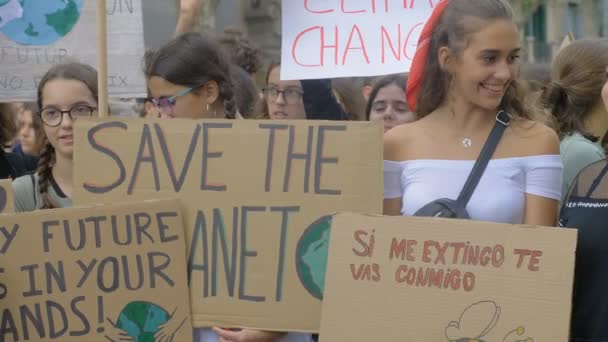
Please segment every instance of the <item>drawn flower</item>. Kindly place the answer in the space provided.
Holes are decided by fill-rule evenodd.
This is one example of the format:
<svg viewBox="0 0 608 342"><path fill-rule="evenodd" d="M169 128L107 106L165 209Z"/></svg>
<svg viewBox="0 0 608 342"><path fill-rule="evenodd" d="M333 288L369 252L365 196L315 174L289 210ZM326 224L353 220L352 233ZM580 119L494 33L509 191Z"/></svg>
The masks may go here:
<svg viewBox="0 0 608 342"><path fill-rule="evenodd" d="M523 326L519 326L518 328L511 331L507 334L503 340L503 342L531 342L535 341L530 337L524 338L521 337L523 336L525 332L525 328Z"/></svg>

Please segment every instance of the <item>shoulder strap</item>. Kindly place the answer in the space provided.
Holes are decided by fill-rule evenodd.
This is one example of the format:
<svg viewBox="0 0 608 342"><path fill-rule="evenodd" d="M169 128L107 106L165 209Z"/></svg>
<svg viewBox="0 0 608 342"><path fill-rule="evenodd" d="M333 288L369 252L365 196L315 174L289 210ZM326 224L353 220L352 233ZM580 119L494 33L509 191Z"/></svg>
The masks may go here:
<svg viewBox="0 0 608 342"><path fill-rule="evenodd" d="M475 163L457 200L457 204L462 208L466 207L476 188L503 135L505 130L510 125L511 115L502 110L497 113L495 126L493 128L481 151L479 156Z"/></svg>
<svg viewBox="0 0 608 342"><path fill-rule="evenodd" d="M594 180L591 186L588 190L585 196L585 198L591 198L591 197L604 178L608 172L608 163L607 163L596 178ZM580 172L578 176L577 177L581 175L584 172Z"/></svg>
<svg viewBox="0 0 608 342"><path fill-rule="evenodd" d="M30 174L30 176L32 184L32 191L34 202L35 207L37 207L37 200L36 187L36 183L35 176L34 174Z"/></svg>

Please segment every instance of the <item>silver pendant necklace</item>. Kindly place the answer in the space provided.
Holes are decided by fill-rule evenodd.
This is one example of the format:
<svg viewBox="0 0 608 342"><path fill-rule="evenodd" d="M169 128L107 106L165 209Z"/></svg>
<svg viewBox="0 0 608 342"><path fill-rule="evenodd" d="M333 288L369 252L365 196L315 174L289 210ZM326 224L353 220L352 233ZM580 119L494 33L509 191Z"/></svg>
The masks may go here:
<svg viewBox="0 0 608 342"><path fill-rule="evenodd" d="M464 148L470 148L472 145L472 140L469 138L464 138L461 142Z"/></svg>

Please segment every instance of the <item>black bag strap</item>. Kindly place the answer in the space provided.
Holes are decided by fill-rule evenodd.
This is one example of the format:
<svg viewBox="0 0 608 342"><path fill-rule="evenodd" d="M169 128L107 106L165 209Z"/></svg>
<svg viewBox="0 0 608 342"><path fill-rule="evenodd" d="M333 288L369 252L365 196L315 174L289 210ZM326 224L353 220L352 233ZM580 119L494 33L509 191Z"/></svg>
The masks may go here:
<svg viewBox="0 0 608 342"><path fill-rule="evenodd" d="M509 125L511 120L511 115L502 110L497 113L496 122L483 147L478 158L475 163L457 199L457 205L462 208L465 208L470 200L484 172L496 149L506 129Z"/></svg>
<svg viewBox="0 0 608 342"><path fill-rule="evenodd" d="M596 178L594 180L591 186L588 190L585 196L585 198L586 198L590 199L593 194L604 178L608 172L608 163L607 163ZM581 176L582 172L578 174Z"/></svg>

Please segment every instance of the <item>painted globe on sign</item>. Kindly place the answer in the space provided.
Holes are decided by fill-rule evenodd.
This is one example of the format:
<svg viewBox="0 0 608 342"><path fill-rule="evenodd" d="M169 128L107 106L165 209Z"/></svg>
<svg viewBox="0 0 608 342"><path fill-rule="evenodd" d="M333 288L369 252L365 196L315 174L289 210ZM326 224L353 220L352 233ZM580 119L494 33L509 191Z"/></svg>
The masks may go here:
<svg viewBox="0 0 608 342"><path fill-rule="evenodd" d="M296 251L296 268L298 276L302 284L311 295L319 300L323 300L323 294L329 247L332 218L332 216L324 216L314 222L305 230L298 243Z"/></svg>
<svg viewBox="0 0 608 342"><path fill-rule="evenodd" d="M147 302L140 301L129 303L121 312L117 321L116 327L124 331L137 342L154 342L154 335L158 330L159 326L166 323L169 319L169 313L158 305Z"/></svg>
<svg viewBox="0 0 608 342"><path fill-rule="evenodd" d="M10 39L19 44L26 45L48 45L56 42L70 33L80 18L83 0L0 0L0 17L6 16L11 18L10 22L6 22L1 25L0 31ZM9 13L1 14L10 11L14 14L14 7L16 1L23 8L20 18L12 18Z"/></svg>

